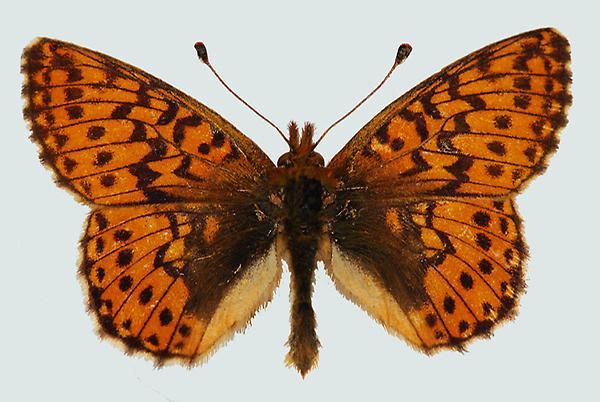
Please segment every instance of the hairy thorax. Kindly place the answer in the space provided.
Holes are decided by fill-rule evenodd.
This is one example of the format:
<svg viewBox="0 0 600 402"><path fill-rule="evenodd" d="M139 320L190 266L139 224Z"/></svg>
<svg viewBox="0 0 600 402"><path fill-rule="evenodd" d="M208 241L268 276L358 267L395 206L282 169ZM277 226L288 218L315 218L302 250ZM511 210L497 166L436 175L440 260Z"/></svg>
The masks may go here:
<svg viewBox="0 0 600 402"><path fill-rule="evenodd" d="M322 156L312 150L312 125L308 124L304 127L302 138L298 139L296 124L290 124L290 151L284 154L279 158L276 169L272 171L269 180L271 187L269 198L270 203L278 209L280 229L290 240L306 242L312 240L318 240L320 234L327 222L325 210L334 200L333 194L337 184L331 173L330 169L324 167L324 160Z"/></svg>

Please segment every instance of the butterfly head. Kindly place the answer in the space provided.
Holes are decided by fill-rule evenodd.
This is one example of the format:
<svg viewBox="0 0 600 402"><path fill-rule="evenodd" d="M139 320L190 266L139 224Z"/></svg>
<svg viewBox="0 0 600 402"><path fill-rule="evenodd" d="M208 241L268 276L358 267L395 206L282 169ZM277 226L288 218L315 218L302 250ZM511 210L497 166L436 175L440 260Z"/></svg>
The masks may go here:
<svg viewBox="0 0 600 402"><path fill-rule="evenodd" d="M304 166L309 167L324 167L324 159L321 155L314 151L313 143L314 133L314 124L306 122L300 133L297 123L293 121L288 124L289 136L289 141L290 151L284 154L278 159L277 166L281 168L285 168L300 167Z"/></svg>

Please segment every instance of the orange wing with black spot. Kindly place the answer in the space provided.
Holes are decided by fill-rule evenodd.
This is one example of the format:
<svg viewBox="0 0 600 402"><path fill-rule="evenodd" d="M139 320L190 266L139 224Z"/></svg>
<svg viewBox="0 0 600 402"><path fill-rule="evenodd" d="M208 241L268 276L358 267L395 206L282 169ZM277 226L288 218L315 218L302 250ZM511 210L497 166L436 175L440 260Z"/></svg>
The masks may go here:
<svg viewBox="0 0 600 402"><path fill-rule="evenodd" d="M366 125L333 159L329 165L348 185L368 184L371 189L384 190L394 183L391 192L418 195L501 197L518 192L526 181L544 169L548 156L555 150L558 143L558 132L566 123L566 109L571 101L569 86L571 80L569 46L567 40L554 29L541 29L518 35L488 46L456 62L422 83L391 104Z"/></svg>
<svg viewBox="0 0 600 402"><path fill-rule="evenodd" d="M332 257L328 270L341 292L377 319L390 331L408 340L411 345L427 353L441 347L462 348L464 343L474 336L490 334L493 326L514 314L524 284L523 277L526 251L513 198L531 178L543 171L549 156L557 147L559 130L566 124L566 110L571 101L569 86L571 79L568 41L554 29L540 29L515 36L488 46L456 62L430 78L391 104L370 122L334 157L329 166L339 180L331 223Z"/></svg>
<svg viewBox="0 0 600 402"><path fill-rule="evenodd" d="M199 201L219 197L224 200L239 191L260 188L265 173L274 166L268 157L250 140L215 112L167 84L132 66L100 53L68 43L42 38L37 40L26 49L23 56L23 71L26 77L23 93L28 102L24 114L31 124L34 139L42 148L41 156L55 172L57 180L89 203L100 205L125 205L181 201Z"/></svg>
<svg viewBox="0 0 600 402"><path fill-rule="evenodd" d="M68 43L43 38L36 40L23 54L23 70L26 80L23 92L27 102L24 114L31 124L32 139L40 145L42 159L55 173L58 182L76 194L82 202L92 207L81 246L83 257L81 272L89 291L90 305L104 333L134 351L148 352L159 364L168 359L182 359L191 363L202 359L235 332L245 327L258 308L270 300L281 272L274 248L275 222L263 212L267 174L274 165L256 145L215 112L147 73L108 56Z"/></svg>
<svg viewBox="0 0 600 402"><path fill-rule="evenodd" d="M228 210L219 205L188 204L182 205L159 205L96 209L90 214L82 243L83 261L81 272L89 288L91 310L95 313L104 332L117 339L130 350L150 352L160 363L170 359L184 360L190 363L199 362L235 333L245 327L258 308L269 301L281 275L281 268L276 254L272 221L256 222L253 207L239 208L235 211Z"/></svg>

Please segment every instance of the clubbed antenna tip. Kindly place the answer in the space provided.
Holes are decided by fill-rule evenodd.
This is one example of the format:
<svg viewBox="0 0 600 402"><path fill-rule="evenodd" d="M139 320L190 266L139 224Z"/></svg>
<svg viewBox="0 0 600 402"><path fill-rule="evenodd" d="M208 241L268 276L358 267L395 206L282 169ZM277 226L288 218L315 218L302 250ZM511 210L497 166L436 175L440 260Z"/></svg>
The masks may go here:
<svg viewBox="0 0 600 402"><path fill-rule="evenodd" d="M409 44L405 43L399 46L396 57L395 62L396 65L400 64L406 60L410 54L412 50L412 48Z"/></svg>
<svg viewBox="0 0 600 402"><path fill-rule="evenodd" d="M208 55L207 50L203 42L196 42L194 46L197 52L198 57L203 63L208 64L209 64Z"/></svg>

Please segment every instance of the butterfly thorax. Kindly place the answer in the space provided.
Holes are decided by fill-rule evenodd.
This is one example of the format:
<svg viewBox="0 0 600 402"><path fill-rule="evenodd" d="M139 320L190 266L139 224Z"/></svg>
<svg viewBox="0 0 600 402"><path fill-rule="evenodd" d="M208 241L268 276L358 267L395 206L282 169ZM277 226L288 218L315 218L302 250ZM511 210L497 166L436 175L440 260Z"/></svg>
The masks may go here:
<svg viewBox="0 0 600 402"><path fill-rule="evenodd" d="M314 126L309 123L305 124L300 138L296 123L291 122L289 126L290 150L279 158L277 168L273 170L270 177L271 193L271 202L280 208L280 223L286 236L295 240L304 239L316 240L324 223L322 215L324 207L328 203L327 199L333 193L336 183L329 169L324 167L324 160L322 156L313 150L313 142Z"/></svg>
<svg viewBox="0 0 600 402"><path fill-rule="evenodd" d="M337 180L333 176L331 169L324 167L324 158L318 153L314 151L314 124L306 122L303 128L301 137L296 123L292 121L289 125L289 142L290 150L282 155L277 162L277 168L272 171L270 178L270 184L281 192L291 181L299 182L303 179L312 179L320 182L327 192L333 192L337 184Z"/></svg>

